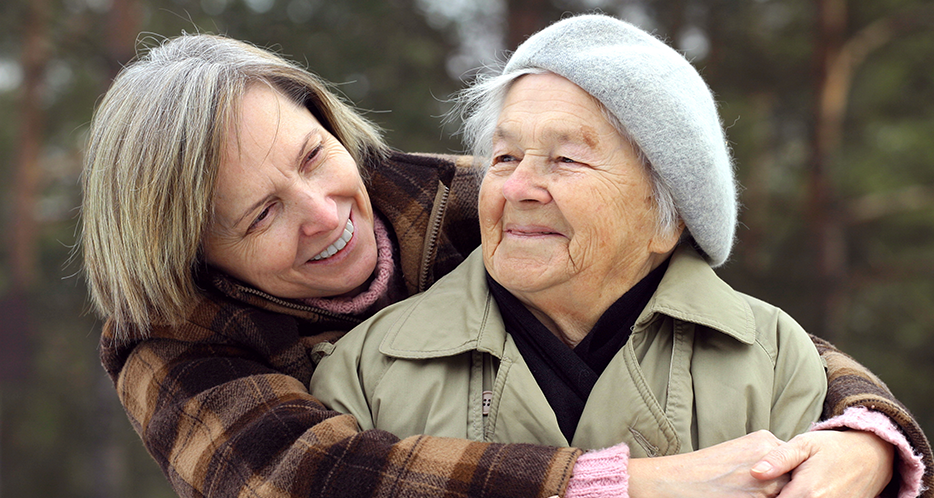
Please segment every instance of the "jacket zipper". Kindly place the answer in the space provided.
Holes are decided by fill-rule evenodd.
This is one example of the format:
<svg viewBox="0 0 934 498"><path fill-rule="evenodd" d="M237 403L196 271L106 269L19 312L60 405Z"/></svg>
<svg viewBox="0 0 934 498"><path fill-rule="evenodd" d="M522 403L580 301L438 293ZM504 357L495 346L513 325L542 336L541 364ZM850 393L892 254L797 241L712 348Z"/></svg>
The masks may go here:
<svg viewBox="0 0 934 498"><path fill-rule="evenodd" d="M428 233L426 237L420 271L418 285L419 292L427 290L428 285L428 280L431 264L434 259L437 243L438 235L442 221L449 195L449 187L439 182L440 187L436 195L435 204L432 210Z"/></svg>
<svg viewBox="0 0 934 498"><path fill-rule="evenodd" d="M324 316L357 324L362 323L363 320L339 314L315 307L292 302L281 299L254 288L237 285L237 288L242 292L255 295L273 303L299 311L316 313Z"/></svg>

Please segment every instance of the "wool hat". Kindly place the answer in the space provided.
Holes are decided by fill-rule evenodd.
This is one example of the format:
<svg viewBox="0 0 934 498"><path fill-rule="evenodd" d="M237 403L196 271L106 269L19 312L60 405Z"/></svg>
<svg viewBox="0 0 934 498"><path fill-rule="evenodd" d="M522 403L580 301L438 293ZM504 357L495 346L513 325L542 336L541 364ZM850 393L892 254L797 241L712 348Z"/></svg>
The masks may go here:
<svg viewBox="0 0 934 498"><path fill-rule="evenodd" d="M563 19L533 35L518 47L505 66L503 75L531 68L543 69L568 79L597 99L617 118L648 159L652 167L672 193L675 205L689 232L711 266L716 267L726 262L732 248L738 216L737 194L731 157L711 91L696 70L683 56L660 40L631 24L605 15L589 14Z"/></svg>

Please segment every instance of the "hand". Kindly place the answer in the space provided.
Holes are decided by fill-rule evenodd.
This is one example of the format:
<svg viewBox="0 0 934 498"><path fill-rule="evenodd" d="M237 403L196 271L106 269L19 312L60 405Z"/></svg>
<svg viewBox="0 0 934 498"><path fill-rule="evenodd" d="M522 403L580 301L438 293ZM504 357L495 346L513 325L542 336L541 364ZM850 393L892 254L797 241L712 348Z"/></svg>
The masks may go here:
<svg viewBox="0 0 934 498"><path fill-rule="evenodd" d="M756 464L752 476L758 479L772 480L775 476L791 472L791 479L778 496L784 498L816 497L823 498L841 497L852 498L876 498L893 476L894 447L871 433L856 430L846 431L822 430L801 434L770 452L761 462Z"/></svg>
<svg viewBox="0 0 934 498"><path fill-rule="evenodd" d="M790 479L786 472L779 473L776 477L768 479L752 478L750 468L772 450L784 443L767 431L762 430L730 441L690 453L663 457L631 459L629 465L629 497L634 498L660 498L667 497L690 498L714 497L723 498L775 498Z"/></svg>

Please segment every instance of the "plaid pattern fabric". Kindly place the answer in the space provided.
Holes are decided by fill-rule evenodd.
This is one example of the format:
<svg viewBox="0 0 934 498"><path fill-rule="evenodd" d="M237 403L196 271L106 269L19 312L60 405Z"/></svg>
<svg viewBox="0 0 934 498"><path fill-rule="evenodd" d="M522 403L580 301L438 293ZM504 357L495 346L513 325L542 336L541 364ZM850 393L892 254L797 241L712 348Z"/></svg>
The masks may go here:
<svg viewBox="0 0 934 498"><path fill-rule="evenodd" d="M547 497L563 493L580 450L515 444L508 445L421 436L401 440L383 431L359 431L353 418L327 409L306 390L313 368L308 352L315 344L338 339L359 321L349 316L331 316L291 302L270 299L222 274L208 274L203 280L206 293L183 324L176 327L153 325L148 338L116 343L110 321L104 327L99 348L103 366L112 378L129 420L177 493L183 497L446 497ZM397 238L407 290L414 294L455 267L479 242L476 207L477 175L465 158L399 154L370 170L369 186L373 204L390 222ZM905 431L917 451L923 451L928 468L924 482L930 487L931 452L924 435L908 413L870 372L821 340L814 339L829 364L830 386L824 415L833 417L849 405L880 406ZM436 228L430 224L441 209L444 221ZM439 182L450 188L446 196L438 188Z"/></svg>

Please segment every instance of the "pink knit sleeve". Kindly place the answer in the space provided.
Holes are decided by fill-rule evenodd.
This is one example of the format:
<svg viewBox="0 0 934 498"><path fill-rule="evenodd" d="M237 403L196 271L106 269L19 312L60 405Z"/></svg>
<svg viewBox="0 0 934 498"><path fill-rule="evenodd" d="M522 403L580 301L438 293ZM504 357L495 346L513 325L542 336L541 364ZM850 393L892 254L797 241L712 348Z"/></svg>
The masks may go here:
<svg viewBox="0 0 934 498"><path fill-rule="evenodd" d="M615 446L600 450L592 450L585 453L578 458L573 469L573 474L570 480L564 498L602 498L609 497L628 498L628 465L630 455L628 445L621 443Z"/></svg>
<svg viewBox="0 0 934 498"><path fill-rule="evenodd" d="M916 455L905 437L886 415L860 406L848 408L840 415L812 425L811 430L822 430L844 428L872 432L880 438L894 445L899 456L897 469L901 479L898 498L916 498L922 491L922 478L924 471L924 466L921 455Z"/></svg>

